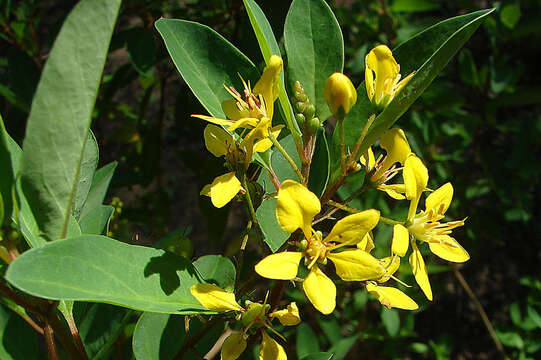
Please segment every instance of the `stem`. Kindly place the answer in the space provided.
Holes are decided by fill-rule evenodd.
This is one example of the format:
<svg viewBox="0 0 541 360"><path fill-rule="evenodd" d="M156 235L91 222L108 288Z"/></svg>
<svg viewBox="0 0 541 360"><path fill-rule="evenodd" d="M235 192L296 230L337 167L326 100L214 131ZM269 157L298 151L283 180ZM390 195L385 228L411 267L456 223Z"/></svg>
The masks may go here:
<svg viewBox="0 0 541 360"><path fill-rule="evenodd" d="M238 283L240 276L238 275L242 272L241 271L243 265L243 261L245 250L246 245L249 237L249 233L251 229L252 225L252 221L248 221L248 223L242 241L240 248L238 261L237 264L236 273L237 275L235 280L234 289L237 289Z"/></svg>
<svg viewBox="0 0 541 360"><path fill-rule="evenodd" d="M371 114L364 126L362 131L359 137L354 145L354 149L352 154L350 158L350 161L356 161L360 154L359 155L360 146L367 134L369 129L373 123L375 119L375 114Z"/></svg>
<svg viewBox="0 0 541 360"><path fill-rule="evenodd" d="M455 276L458 280L472 301L482 320L499 353L500 353L503 359L507 360L509 359L506 354L504 349L495 332L492 324L489 319L480 302L456 266L453 266L453 271Z"/></svg>
<svg viewBox="0 0 541 360"><path fill-rule="evenodd" d="M68 354L69 359L75 359L88 360L86 352L87 351L81 352L76 345L75 339L71 335L66 328L64 323L62 323L58 317L57 312L57 302L53 302L50 306L49 312L46 318L46 325L50 325L54 331L56 336Z"/></svg>
<svg viewBox="0 0 541 360"><path fill-rule="evenodd" d="M70 318L66 319L69 327L72 338L74 339L75 345L79 351L84 357L85 359L89 359L85 348L76 325L73 317L68 317Z"/></svg>
<svg viewBox="0 0 541 360"><path fill-rule="evenodd" d="M13 260L11 255L10 254L4 247L0 247L0 259L2 259L6 264L10 264L12 260Z"/></svg>
<svg viewBox="0 0 541 360"><path fill-rule="evenodd" d="M50 360L59 360L55 342L54 341L54 333L52 328L50 324L46 322L45 321L44 331L44 335L48 353L49 357Z"/></svg>
<svg viewBox="0 0 541 360"><path fill-rule="evenodd" d="M328 203L329 205L333 206L338 209L340 209L353 214L353 213L357 213L361 211L357 209L356 209L332 200L329 200Z"/></svg>
<svg viewBox="0 0 541 360"><path fill-rule="evenodd" d="M398 221L393 220L382 216L380 216L380 221L388 225L395 225L399 224L404 225L404 222Z"/></svg>
<svg viewBox="0 0 541 360"><path fill-rule="evenodd" d="M368 187L369 186L365 178L365 181L362 186L362 187L357 190L348 197L344 202L344 204L346 204L358 196L365 191ZM339 208L333 208L317 219L311 224L314 225L328 218L334 214L335 212L339 210Z"/></svg>
<svg viewBox="0 0 541 360"><path fill-rule="evenodd" d="M246 179L246 176L243 176L242 185L243 187L246 192L245 196L246 200L249 210L253 223L257 223L257 220L254 207L253 204ZM250 226L251 228L251 223Z"/></svg>
<svg viewBox="0 0 541 360"><path fill-rule="evenodd" d="M345 143L344 126L344 117L340 117L336 120L338 120L339 133L340 139L340 155L341 169L341 173L342 177L346 177L347 175L346 160Z"/></svg>
<svg viewBox="0 0 541 360"><path fill-rule="evenodd" d="M305 183L305 180L300 170L293 160L277 140L271 132L269 132L269 138L276 148L281 152L284 157L288 162L297 175L299 179L302 183Z"/></svg>

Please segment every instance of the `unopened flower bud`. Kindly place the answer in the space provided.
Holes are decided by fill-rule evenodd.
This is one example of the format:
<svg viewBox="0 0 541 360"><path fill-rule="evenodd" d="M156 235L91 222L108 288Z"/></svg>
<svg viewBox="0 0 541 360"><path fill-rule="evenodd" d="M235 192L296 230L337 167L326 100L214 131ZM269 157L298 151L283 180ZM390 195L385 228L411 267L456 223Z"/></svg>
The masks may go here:
<svg viewBox="0 0 541 360"><path fill-rule="evenodd" d="M305 122L305 116L302 114L296 114L295 117L297 122L299 126L303 126Z"/></svg>
<svg viewBox="0 0 541 360"><path fill-rule="evenodd" d="M315 134L320 126L321 126L319 118L315 117L311 118L308 123L308 129L309 127L310 134Z"/></svg>
<svg viewBox="0 0 541 360"><path fill-rule="evenodd" d="M316 110L314 105L310 103L310 104L307 105L304 110L304 114L307 119L310 119L314 117L315 111Z"/></svg>
<svg viewBox="0 0 541 360"><path fill-rule="evenodd" d="M341 107L346 115L349 112L357 100L357 93L351 81L348 77L341 73L336 72L327 79L324 89L324 97L332 113L336 114Z"/></svg>
<svg viewBox="0 0 541 360"><path fill-rule="evenodd" d="M297 102L295 105L297 112L298 113L304 113L304 112L306 108L306 103L302 102Z"/></svg>

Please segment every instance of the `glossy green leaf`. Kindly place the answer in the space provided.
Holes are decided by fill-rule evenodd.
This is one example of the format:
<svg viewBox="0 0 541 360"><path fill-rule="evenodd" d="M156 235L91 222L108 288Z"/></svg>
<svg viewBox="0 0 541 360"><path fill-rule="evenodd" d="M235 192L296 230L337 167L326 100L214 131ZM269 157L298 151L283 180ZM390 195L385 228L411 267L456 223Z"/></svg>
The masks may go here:
<svg viewBox="0 0 541 360"><path fill-rule="evenodd" d="M291 90L295 81L301 82L309 99L316 107L316 114L322 120L326 120L331 114L323 96L324 85L328 77L335 72L342 72L344 61L344 51L342 34L338 23L330 8L324 0L294 0L287 15L284 30L284 41L288 60L287 77L288 84Z"/></svg>
<svg viewBox="0 0 541 360"><path fill-rule="evenodd" d="M114 211L114 207L107 205L100 205L81 218L80 222L81 232L84 234L107 235L109 221Z"/></svg>
<svg viewBox="0 0 541 360"><path fill-rule="evenodd" d="M19 316L12 311L7 309L2 305L0 305L0 359L5 360L36 359L38 358L38 347L37 334L34 329Z"/></svg>
<svg viewBox="0 0 541 360"><path fill-rule="evenodd" d="M281 56L280 48L277 42L270 24L261 9L254 0L243 0L245 7L264 59L267 64L272 54ZM289 101L285 88L285 76L283 71L280 75L279 92L279 100L280 111L283 115L289 129L296 131L300 134L300 130L297 124L293 119L293 110Z"/></svg>
<svg viewBox="0 0 541 360"><path fill-rule="evenodd" d="M16 287L27 293L48 299L102 302L132 308L137 310L167 313L198 313L206 311L188 290L192 285L200 282L196 270L186 259L165 251L152 248L125 244L103 236L95 235L83 235L78 237L52 242L40 248L27 251L10 264L5 278Z"/></svg>
<svg viewBox="0 0 541 360"><path fill-rule="evenodd" d="M272 252L276 252L285 242L289 238L290 234L284 231L280 226L276 218L276 198L269 198L260 205L256 212L256 217L261 230L263 234L264 240L270 248Z"/></svg>
<svg viewBox="0 0 541 360"><path fill-rule="evenodd" d="M118 163L115 161L104 166L96 171L93 176L92 183L82 210L81 215L83 217L90 211L98 207L102 204L104 200L112 178Z"/></svg>
<svg viewBox="0 0 541 360"><path fill-rule="evenodd" d="M11 217L13 207L12 200L12 191L15 181L15 174L12 157L10 143L10 138L6 131L2 117L0 115L0 167L2 170L2 176L0 176L0 198L2 201L1 207L2 215L2 219L0 220L0 224Z"/></svg>
<svg viewBox="0 0 541 360"><path fill-rule="evenodd" d="M23 149L21 176L22 187L41 231L50 239L54 240L64 237L67 233L70 212L74 202L91 121L91 117L111 36L121 0L83 0L76 5L66 19L50 52L34 97L27 125Z"/></svg>
<svg viewBox="0 0 541 360"><path fill-rule="evenodd" d="M308 183L308 188L318 196L322 195L327 185L329 179L331 168L330 159L330 152L324 128L319 128L317 132L315 147L315 150L312 159L312 165L310 169L310 175Z"/></svg>
<svg viewBox="0 0 541 360"><path fill-rule="evenodd" d="M401 73L404 77L416 70L415 74L384 111L377 116L373 125L361 145L361 153L377 140L385 130L392 126L397 119L403 114L428 86L437 75L456 53L472 35L481 24L485 17L491 13L494 9L487 9L445 20L430 27L397 47L392 53L401 67ZM346 143L349 147L354 144L371 112L371 107L366 94L365 84L363 82L357 89L358 101L346 119L345 124ZM333 149L335 149L338 140L335 132L333 139Z"/></svg>
<svg viewBox="0 0 541 360"><path fill-rule="evenodd" d="M234 86L238 89L243 89L239 74L247 81L249 80L253 83L258 80L259 75L253 63L235 47L223 37L207 26L190 21L167 19L161 18L154 25L162 37L169 53L174 63L184 80L201 103L212 116L225 117L220 105L224 100L231 99L231 95L225 90L224 86Z"/></svg>
<svg viewBox="0 0 541 360"><path fill-rule="evenodd" d="M78 177L79 178L73 201L73 207L72 211L75 218L78 221L81 217L81 212L87 198L98 163L99 153L98 145L95 137L91 130L89 133L88 138L85 145L79 172Z"/></svg>
<svg viewBox="0 0 541 360"><path fill-rule="evenodd" d="M501 21L504 25L510 29L514 28L518 22L521 16L521 13L520 8L518 4L506 4L502 9L500 13L500 17Z"/></svg>
<svg viewBox="0 0 541 360"><path fill-rule="evenodd" d="M300 181L297 175L281 152L277 149L273 147L273 151L271 155L271 166L280 182L282 182L287 179L291 179L296 181ZM301 168L301 161L298 153L296 147L295 143L292 136L288 135L279 141L284 149L293 160L299 169Z"/></svg>
<svg viewBox="0 0 541 360"><path fill-rule="evenodd" d="M222 288L233 287L235 282L236 274L236 270L233 264L229 259L219 255L207 255L199 258L193 262L193 265L197 270L205 282L214 284Z"/></svg>
<svg viewBox="0 0 541 360"><path fill-rule="evenodd" d="M306 323L302 323L297 326L296 331L296 347L297 355L298 359L302 359L311 354L320 353L320 346L316 335L309 325Z"/></svg>

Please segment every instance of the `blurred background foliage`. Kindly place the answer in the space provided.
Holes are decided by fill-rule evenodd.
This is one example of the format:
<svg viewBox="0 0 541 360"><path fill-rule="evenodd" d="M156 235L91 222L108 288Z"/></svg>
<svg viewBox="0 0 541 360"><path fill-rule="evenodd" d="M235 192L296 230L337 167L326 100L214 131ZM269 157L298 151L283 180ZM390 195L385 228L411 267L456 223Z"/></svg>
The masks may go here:
<svg viewBox="0 0 541 360"><path fill-rule="evenodd" d="M397 124L405 130L413 150L428 164L433 188L452 180L456 195L448 215L454 219L468 216L467 226L455 236L471 254L471 260L459 269L485 310L508 356L516 360L541 358L541 283L538 272L541 227L539 223L541 135L541 21L541 2L534 0L485 1L389 0L335 0L330 3L343 30L346 53L345 73L358 85L364 78L364 56L374 46L383 42L393 47L428 26L446 18L489 7L498 8ZM116 211L110 230L115 238L131 243L164 246L190 258L214 252L234 256L246 217L239 203L215 210L207 199L198 195L200 189L222 171L220 160L208 155L203 143L204 122L190 118L190 114L205 112L175 69L152 23L161 17L188 19L212 26L261 66L262 58L241 0L132 0L123 2L95 109L93 127L101 149L100 166L116 159L119 163L109 194ZM289 353L300 357L321 349L335 352L335 358L398 359L492 359L500 356L474 303L457 280L455 269L432 258L428 265L435 291L434 302L427 303L419 292L415 298L422 308L416 313L383 309L362 290L349 288L333 315L324 317L307 307L300 327L283 331L289 340ZM0 0L0 110L9 133L21 143L32 98L54 37L75 2L64 0ZM258 0L280 39L289 1ZM391 217L403 215L404 208L370 192L354 207L365 208L375 206ZM384 249L390 244L390 228L381 227L376 242ZM117 354L125 351L133 324L128 324L117 345ZM252 264L262 252L261 243L251 242ZM296 289L286 294L301 303L306 301ZM411 275L403 279L413 284Z"/></svg>

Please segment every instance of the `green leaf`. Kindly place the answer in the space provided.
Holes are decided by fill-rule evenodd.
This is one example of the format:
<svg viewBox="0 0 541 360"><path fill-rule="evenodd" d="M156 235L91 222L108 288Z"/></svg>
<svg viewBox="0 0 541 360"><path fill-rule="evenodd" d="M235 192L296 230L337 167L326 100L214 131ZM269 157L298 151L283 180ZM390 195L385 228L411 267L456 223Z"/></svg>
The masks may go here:
<svg viewBox="0 0 541 360"><path fill-rule="evenodd" d="M0 220L0 224L9 219L11 216L13 208L12 197L12 191L15 181L16 172L14 170L13 160L12 157L19 152L16 148L13 155L12 152L10 142L12 140L6 131L2 117L0 115L0 167L2 170L2 174L0 177L0 198L2 201L2 208L0 209L2 212L2 220Z"/></svg>
<svg viewBox="0 0 541 360"><path fill-rule="evenodd" d="M484 20L494 9L487 9L448 19L432 26L397 47L392 53L401 67L401 75L406 76L412 72L417 71L405 87L401 90L385 110L379 114L360 147L362 153L381 136L384 131L391 127L398 118L406 111L428 86L436 76L471 36ZM366 92L365 84L363 82L358 88L358 100L345 122L346 145L350 147L354 144L371 112L371 107ZM333 149L338 143L337 131L333 139Z"/></svg>
<svg viewBox="0 0 541 360"><path fill-rule="evenodd" d="M527 314L530 319L536 324L538 328L541 328L541 316L533 307L529 306L527 308Z"/></svg>
<svg viewBox="0 0 541 360"><path fill-rule="evenodd" d="M89 212L100 206L103 202L105 198L111 180L118 163L115 161L108 164L97 170L94 174L89 192L82 210L81 213L81 217L83 217Z"/></svg>
<svg viewBox="0 0 541 360"><path fill-rule="evenodd" d="M510 332L504 332L496 331L496 334L499 339L503 345L514 348L521 349L524 347L524 342L521 337L518 333Z"/></svg>
<svg viewBox="0 0 541 360"><path fill-rule="evenodd" d="M212 116L219 117L225 117L220 105L224 100L231 99L231 95L225 90L224 86L234 86L238 89L243 89L239 74L247 81L249 80L255 84L259 75L253 63L235 47L223 37L207 26L190 21L166 19L161 18L154 25L162 37L169 53L174 63L184 80L201 103Z"/></svg>
<svg viewBox="0 0 541 360"><path fill-rule="evenodd" d="M38 359L38 350L37 333L23 319L13 312L0 305L0 359L5 360L34 359Z"/></svg>
<svg viewBox="0 0 541 360"><path fill-rule="evenodd" d="M326 336L329 340L332 345L338 343L343 337L340 324L337 318L333 315L318 318L320 326Z"/></svg>
<svg viewBox="0 0 541 360"><path fill-rule="evenodd" d="M243 0L249 18L265 62L267 63L272 54L281 56L280 49L273 32L270 24L260 8L254 0ZM288 128L292 131L297 131L300 135L300 129L299 129L296 121L293 121L293 110L289 101L285 88L284 80L285 78L284 72L280 73L279 96L280 111L284 117Z"/></svg>
<svg viewBox="0 0 541 360"><path fill-rule="evenodd" d="M282 182L287 179L291 179L299 182L299 178L289 163L283 155L278 149L274 148L273 152L271 155L271 166L280 182ZM293 160L299 169L301 168L301 161L294 141L292 136L288 135L279 141L283 148L289 155Z"/></svg>
<svg viewBox="0 0 541 360"><path fill-rule="evenodd" d="M24 192L39 226L45 236L52 240L64 237L67 233L70 211L73 205L78 183L94 105L112 33L121 0L83 0L78 3L69 14L50 52L34 97L27 125L23 148L21 178Z"/></svg>
<svg viewBox="0 0 541 360"><path fill-rule="evenodd" d="M141 76L146 77L151 76L154 65L156 63L155 42L153 33L150 29L140 28L133 28L128 31L126 42L126 50L135 69Z"/></svg>
<svg viewBox="0 0 541 360"><path fill-rule="evenodd" d="M303 359L308 355L320 352L320 348L318 340L316 335L309 325L305 323L301 323L296 330L296 347L297 355L298 359Z"/></svg>
<svg viewBox="0 0 541 360"><path fill-rule="evenodd" d="M334 358L334 356L332 353L326 352L318 352L320 353L315 353L307 355L299 359L302 360L330 360Z"/></svg>
<svg viewBox="0 0 541 360"><path fill-rule="evenodd" d="M287 15L284 30L284 41L288 60L287 77L288 84L291 90L295 81L300 81L304 88L307 96L316 107L316 114L322 120L326 120L331 114L323 96L324 85L328 77L335 72L342 72L344 61L344 51L342 34L338 23L330 7L322 0L294 0Z"/></svg>
<svg viewBox="0 0 541 360"><path fill-rule="evenodd" d="M434 10L439 8L440 6L436 1L432 0L394 0L390 8L394 12L406 12L411 13L416 12L429 11Z"/></svg>
<svg viewBox="0 0 541 360"><path fill-rule="evenodd" d="M135 328L132 342L133 350L137 360L172 360L181 348L186 337L184 316L150 313L144 313L140 318ZM199 354L206 354L214 344L223 331L223 326L214 326L195 344L195 348ZM201 322L195 318L189 319L189 335L196 333L202 326ZM181 355L183 360L199 359L194 352L187 352Z"/></svg>
<svg viewBox="0 0 541 360"><path fill-rule="evenodd" d="M316 140L314 154L312 158L312 165L310 169L310 175L308 183L308 188L317 195L321 196L325 190L329 179L331 169L330 162L330 153L325 132L323 128L319 128L316 135Z"/></svg>
<svg viewBox="0 0 541 360"><path fill-rule="evenodd" d="M92 304L79 326L79 333L90 359L97 360L109 354L112 346L116 340L122 333L124 327L129 319L132 312L126 309L106 304Z"/></svg>
<svg viewBox="0 0 541 360"><path fill-rule="evenodd" d="M329 349L329 352L334 354L333 360L339 360L345 358L346 356L353 346L358 338L358 336L351 336L349 337L343 338L343 337Z"/></svg>
<svg viewBox="0 0 541 360"><path fill-rule="evenodd" d="M114 207L107 205L100 205L81 218L80 222L81 232L84 234L107 235L109 221L114 211Z"/></svg>
<svg viewBox="0 0 541 360"><path fill-rule="evenodd" d="M521 13L520 8L518 4L506 4L502 9L500 13L500 19L503 24L510 29L514 28L518 22L521 16Z"/></svg>
<svg viewBox="0 0 541 360"><path fill-rule="evenodd" d="M270 248L272 252L276 252L286 241L289 238L290 234L284 231L280 226L276 218L276 198L269 198L260 205L256 212L256 217L259 225L264 237L264 240Z"/></svg>
<svg viewBox="0 0 541 360"><path fill-rule="evenodd" d="M193 264L205 282L214 284L222 288L233 287L235 282L236 274L236 270L233 264L229 259L219 255L208 255L198 258Z"/></svg>
<svg viewBox="0 0 541 360"><path fill-rule="evenodd" d="M47 299L103 302L144 311L186 314L206 312L189 291L192 285L200 282L195 269L186 259L165 251L141 246L129 245L100 235L83 235L77 237L50 243L38 249L33 249L24 253L11 263L6 274L6 279L16 287L27 293Z"/></svg>
<svg viewBox="0 0 541 360"><path fill-rule="evenodd" d="M73 207L72 211L75 218L78 221L81 217L81 212L87 198L98 163L99 153L98 145L95 137L91 130L89 131L88 138L84 147L84 151L81 164L80 163L79 178L76 188L75 196L73 200Z"/></svg>
<svg viewBox="0 0 541 360"><path fill-rule="evenodd" d="M393 309L387 309L382 306L381 312L381 316L382 322L386 329L389 335L393 337L397 335L400 329L400 319L399 315L397 311Z"/></svg>

